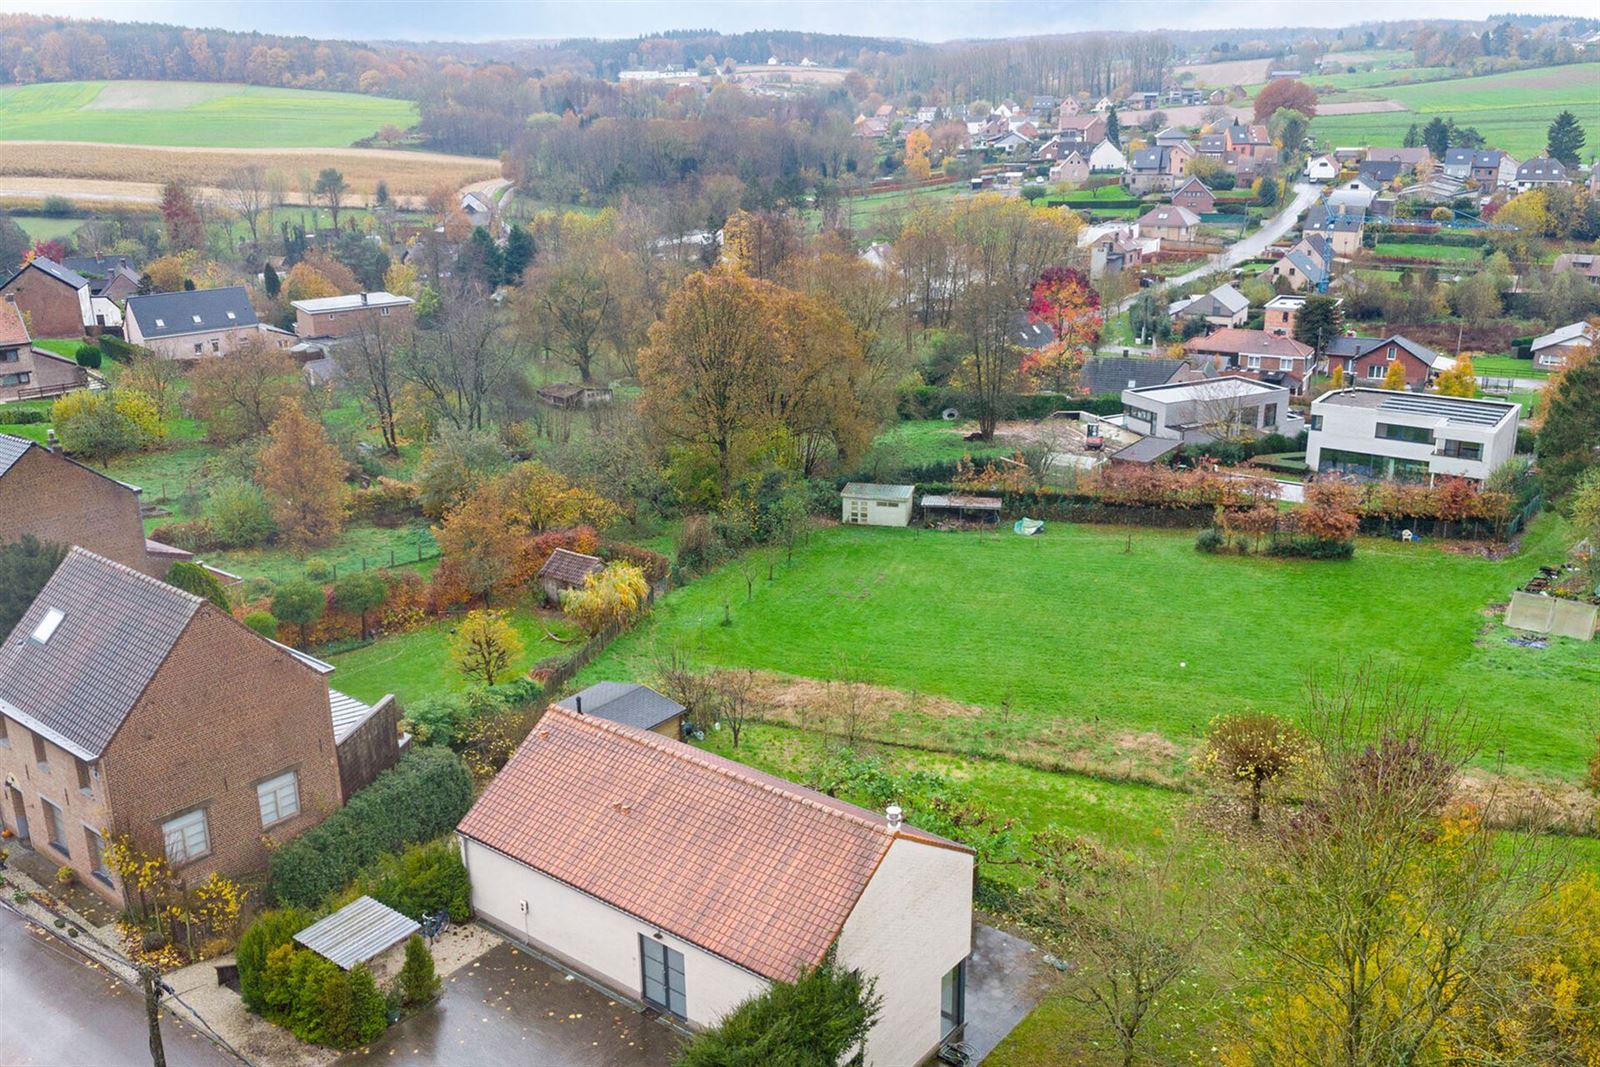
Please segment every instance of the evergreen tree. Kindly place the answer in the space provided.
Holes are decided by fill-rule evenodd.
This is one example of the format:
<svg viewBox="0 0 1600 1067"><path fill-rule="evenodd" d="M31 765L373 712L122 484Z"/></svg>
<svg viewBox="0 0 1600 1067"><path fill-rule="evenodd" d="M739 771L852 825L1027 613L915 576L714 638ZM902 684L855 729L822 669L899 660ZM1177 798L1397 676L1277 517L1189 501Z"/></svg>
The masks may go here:
<svg viewBox="0 0 1600 1067"><path fill-rule="evenodd" d="M168 584L205 599L226 613L231 613L231 608L220 582L208 571L198 564L182 561L172 564L165 579Z"/></svg>
<svg viewBox="0 0 1600 1067"><path fill-rule="evenodd" d="M462 248L458 257L457 268L459 273L478 281L492 291L504 283L504 255L486 228L475 227L469 240Z"/></svg>
<svg viewBox="0 0 1600 1067"><path fill-rule="evenodd" d="M41 542L30 535L23 535L18 541L0 546L0 636L7 635L15 627L66 555L66 547L58 544Z"/></svg>
<svg viewBox="0 0 1600 1067"><path fill-rule="evenodd" d="M1427 146L1434 157L1442 163L1451 145L1450 128L1442 118L1435 116L1428 122L1421 135L1422 143Z"/></svg>
<svg viewBox="0 0 1600 1067"><path fill-rule="evenodd" d="M518 225L511 228L503 254L503 275L506 284L516 284L520 281L525 270L535 255L535 246L532 236L525 227Z"/></svg>
<svg viewBox="0 0 1600 1067"><path fill-rule="evenodd" d="M384 207L388 206L390 199L389 189L385 180L380 179L377 183L375 188L374 199L376 205L380 207Z"/></svg>
<svg viewBox="0 0 1600 1067"><path fill-rule="evenodd" d="M1108 108L1105 116L1107 127L1106 137L1116 148L1121 149L1120 130L1120 122L1116 105L1112 103Z"/></svg>
<svg viewBox="0 0 1600 1067"><path fill-rule="evenodd" d="M1320 351L1325 350L1328 343L1343 332L1342 314L1337 299L1324 295L1313 295L1308 297L1296 316L1293 338Z"/></svg>
<svg viewBox="0 0 1600 1067"><path fill-rule="evenodd" d="M680 1050L675 1067L763 1067L771 1064L832 1066L857 1053L881 1011L881 998L875 992L873 980L864 978L858 970L844 970L829 962L801 973L793 983L776 982L765 991L743 1002L711 1028L701 1032Z"/></svg>
<svg viewBox="0 0 1600 1067"><path fill-rule="evenodd" d="M1537 446L1541 476L1548 494L1553 497L1565 494L1576 482L1584 470L1595 463L1596 450L1600 445L1600 361L1592 346L1570 357L1567 365L1546 388L1544 421L1538 433Z"/></svg>
<svg viewBox="0 0 1600 1067"><path fill-rule="evenodd" d="M1403 146L1409 148L1417 147L1421 145L1421 135L1418 123L1411 123L1403 141Z"/></svg>
<svg viewBox="0 0 1600 1067"><path fill-rule="evenodd" d="M403 999L408 1006L421 1004L433 998L439 992L441 983L436 974L434 960L421 935L413 934L406 943L403 965L397 978Z"/></svg>
<svg viewBox="0 0 1600 1067"><path fill-rule="evenodd" d="M1548 128L1546 154L1570 168L1578 166L1581 152L1586 142L1585 134L1576 116L1569 110L1563 110Z"/></svg>

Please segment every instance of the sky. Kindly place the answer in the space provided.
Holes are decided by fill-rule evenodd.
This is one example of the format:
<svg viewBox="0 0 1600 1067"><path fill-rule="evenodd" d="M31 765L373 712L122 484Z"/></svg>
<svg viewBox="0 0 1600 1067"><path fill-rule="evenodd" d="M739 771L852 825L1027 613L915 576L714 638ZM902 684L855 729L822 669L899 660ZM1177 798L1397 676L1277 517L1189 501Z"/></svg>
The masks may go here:
<svg viewBox="0 0 1600 1067"><path fill-rule="evenodd" d="M706 28L727 32L779 29L911 38L927 41L1110 29L1211 29L1289 25L1334 27L1395 18L1483 18L1507 12L1600 15L1594 0L1349 0L1310 3L1279 0L1115 0L685 0L239 0L0 0L0 12L27 12L357 40L445 41L505 38L630 37L657 31Z"/></svg>

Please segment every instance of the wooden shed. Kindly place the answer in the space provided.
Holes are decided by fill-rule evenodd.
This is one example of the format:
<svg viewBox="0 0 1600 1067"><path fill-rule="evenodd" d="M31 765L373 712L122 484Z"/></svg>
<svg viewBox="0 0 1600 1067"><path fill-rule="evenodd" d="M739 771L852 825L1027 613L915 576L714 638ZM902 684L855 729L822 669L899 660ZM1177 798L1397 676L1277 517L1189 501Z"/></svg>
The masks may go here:
<svg viewBox="0 0 1600 1067"><path fill-rule="evenodd" d="M604 569L604 561L597 557L558 547L539 571L538 578L548 601L559 603L561 592L570 589L581 588L590 574L597 573Z"/></svg>

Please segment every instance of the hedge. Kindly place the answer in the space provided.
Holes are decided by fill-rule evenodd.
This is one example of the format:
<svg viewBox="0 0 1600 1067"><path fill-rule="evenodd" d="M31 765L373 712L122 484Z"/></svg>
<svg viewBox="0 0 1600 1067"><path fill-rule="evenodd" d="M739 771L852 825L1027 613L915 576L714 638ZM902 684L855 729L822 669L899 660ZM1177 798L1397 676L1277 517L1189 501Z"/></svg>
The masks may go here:
<svg viewBox="0 0 1600 1067"><path fill-rule="evenodd" d="M1379 227L1376 231L1378 241L1382 243L1483 248L1488 244L1486 239L1478 235L1446 231L1432 232L1394 231Z"/></svg>
<svg viewBox="0 0 1600 1067"><path fill-rule="evenodd" d="M1040 394L1014 394L1004 399L1000 414L1002 419L1039 419L1059 410L1082 410L1101 415L1119 414L1123 408L1119 392L1090 397L1044 393ZM905 420L926 420L939 418L946 408L954 408L968 418L971 414L971 396L966 391L946 386L920 385L900 388L895 396L898 416Z"/></svg>
<svg viewBox="0 0 1600 1067"><path fill-rule="evenodd" d="M247 1009L258 1014L265 1010L266 1004L261 981L267 958L274 950L291 943L293 936L311 924L312 918L309 912L297 907L279 910L262 912L240 937L236 952L241 998Z"/></svg>
<svg viewBox="0 0 1600 1067"><path fill-rule="evenodd" d="M116 361L125 363L131 361L132 357L139 351L138 347L108 334L103 334L98 337L96 342L98 346L106 356Z"/></svg>
<svg viewBox="0 0 1600 1067"><path fill-rule="evenodd" d="M266 891L273 903L311 907L344 888L362 869L376 863L383 854L450 833L472 805L472 779L458 755L444 748L421 748L408 753L401 762L351 798L347 805L273 854Z"/></svg>
<svg viewBox="0 0 1600 1067"><path fill-rule="evenodd" d="M50 413L33 409L10 409L6 407L0 407L0 424L15 425L37 424L50 421Z"/></svg>
<svg viewBox="0 0 1600 1067"><path fill-rule="evenodd" d="M447 913L451 921L460 924L471 920L470 885L467 871L454 838L447 836L434 841L409 847L401 854L387 854L371 867L359 874L353 884L332 902L334 909L365 894L419 922L428 914Z"/></svg>
<svg viewBox="0 0 1600 1067"><path fill-rule="evenodd" d="M297 948L292 943L279 946L269 953L259 984L266 1018L290 1029L299 1039L341 1050L368 1043L383 1033L387 1025L387 1002L369 970L363 964L347 972L323 956L309 950Z"/></svg>

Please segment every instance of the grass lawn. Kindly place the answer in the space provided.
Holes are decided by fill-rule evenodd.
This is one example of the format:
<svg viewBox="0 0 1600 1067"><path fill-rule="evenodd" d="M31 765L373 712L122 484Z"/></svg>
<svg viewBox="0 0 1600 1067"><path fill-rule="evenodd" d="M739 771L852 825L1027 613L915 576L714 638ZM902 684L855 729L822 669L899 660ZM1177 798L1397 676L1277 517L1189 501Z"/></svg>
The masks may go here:
<svg viewBox="0 0 1600 1067"><path fill-rule="evenodd" d="M80 218L67 218L43 216L11 215L11 219L34 241L46 241L68 237L88 221Z"/></svg>
<svg viewBox="0 0 1600 1067"><path fill-rule="evenodd" d="M1483 249L1463 246L1378 242L1371 251L1376 255L1403 258L1429 262L1452 263L1477 263L1483 260Z"/></svg>
<svg viewBox="0 0 1600 1067"><path fill-rule="evenodd" d="M34 346L68 358L75 358L78 347L86 342L80 338L45 338L32 341Z"/></svg>
<svg viewBox="0 0 1600 1067"><path fill-rule="evenodd" d="M947 203L954 198L971 192L966 182L957 181L939 185L863 193L844 197L842 203L848 218L848 226L867 241L891 240L898 232L903 219L917 208L929 205L936 206ZM820 217L813 212L813 221L820 224Z"/></svg>
<svg viewBox="0 0 1600 1067"><path fill-rule="evenodd" d="M403 707L408 701L466 689L469 683L452 665L449 654L449 639L457 623L455 619L443 619L417 630L379 639L363 647L326 657L337 669L330 682L335 688L366 701L374 701L389 693L395 693ZM557 614L540 611L523 604L507 616L524 643L524 652L513 662L510 676L520 676L541 659L565 654L579 646L579 641L567 646L546 636L546 629L567 640L580 633L575 626Z"/></svg>
<svg viewBox="0 0 1600 1067"><path fill-rule="evenodd" d="M953 462L965 456L980 458L1011 454L1009 448L996 442L965 441L959 428L970 425L964 420L946 422L942 420L912 420L899 423L886 430L876 439L875 446L895 450L906 467L918 467L940 462Z"/></svg>
<svg viewBox="0 0 1600 1067"><path fill-rule="evenodd" d="M1472 362L1475 371L1479 374L1493 377L1546 378L1551 374L1549 368L1542 367L1531 360L1518 359L1508 356L1486 356L1474 357Z"/></svg>
<svg viewBox="0 0 1600 1067"><path fill-rule="evenodd" d="M340 147L372 134L388 123L404 127L416 122L417 110L412 102L356 94L212 83L129 81L85 81L39 84L0 88L0 140L58 140L122 144L232 148L281 147Z"/></svg>
<svg viewBox="0 0 1600 1067"><path fill-rule="evenodd" d="M1299 716L1307 669L1365 662L1413 674L1430 695L1442 701L1466 700L1484 724L1490 750L1503 747L1507 763L1528 771L1570 777L1580 773L1593 747L1593 691L1600 674L1600 648L1585 646L1571 653L1587 670L1547 671L1551 650L1504 650L1483 633L1491 603L1499 602L1538 565L1562 558L1569 536L1562 520L1547 515L1528 533L1522 554L1496 563L1436 548L1365 539L1350 563L1317 563L1200 556L1189 533L1053 524L1042 538L833 527L819 532L771 582L759 581L749 602L735 567L670 593L641 627L618 641L579 680L646 678L656 649L677 642L707 662L825 679L836 672L841 655L854 657L868 682L1009 711L975 719L916 717L905 724L963 752L1004 755L1059 741L1088 722L1190 743L1215 714L1249 709ZM721 625L724 601L731 611L732 625Z"/></svg>

